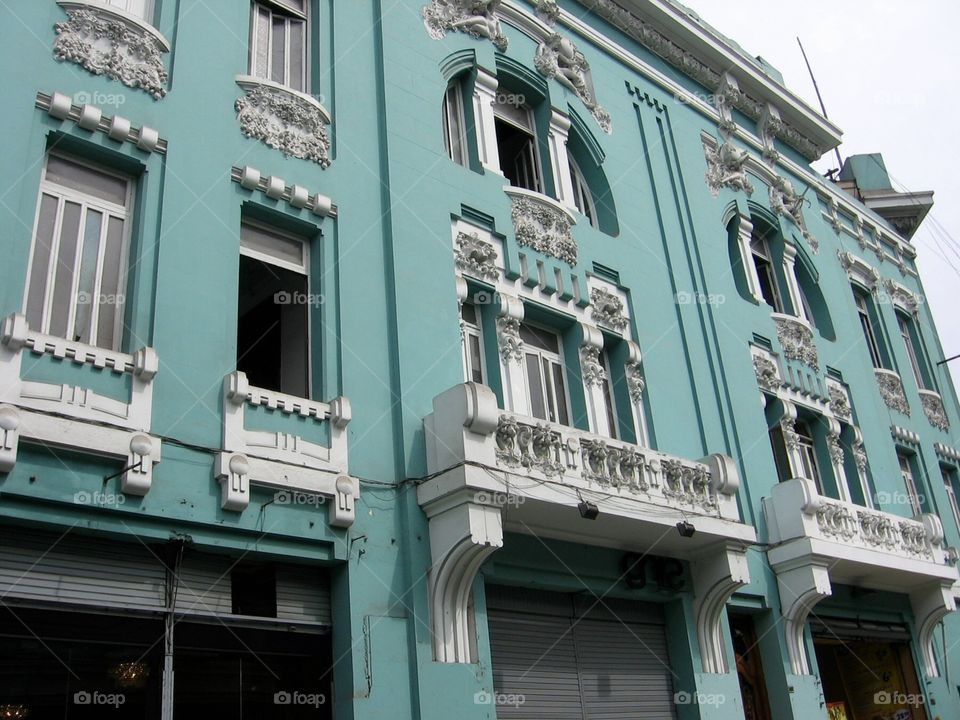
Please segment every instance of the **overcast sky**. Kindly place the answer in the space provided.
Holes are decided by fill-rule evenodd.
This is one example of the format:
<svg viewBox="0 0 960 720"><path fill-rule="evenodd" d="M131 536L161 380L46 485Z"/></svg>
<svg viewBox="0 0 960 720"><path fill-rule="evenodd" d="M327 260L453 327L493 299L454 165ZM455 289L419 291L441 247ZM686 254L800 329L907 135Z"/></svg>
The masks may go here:
<svg viewBox="0 0 960 720"><path fill-rule="evenodd" d="M960 4L950 0L855 0L808 0L801 4L776 4L766 0L686 0L686 4L722 33L736 40L750 55L760 55L782 72L786 86L816 108L820 108L795 38L799 35L812 65L829 117L843 130L842 156L880 151L897 190L935 190L934 207L914 237L920 272L947 357L960 353L960 150L957 145L960 104L956 74L960 66L960 46L955 33L960 24ZM822 172L837 164L832 152L814 166ZM955 386L960 387L960 359L951 363Z"/></svg>

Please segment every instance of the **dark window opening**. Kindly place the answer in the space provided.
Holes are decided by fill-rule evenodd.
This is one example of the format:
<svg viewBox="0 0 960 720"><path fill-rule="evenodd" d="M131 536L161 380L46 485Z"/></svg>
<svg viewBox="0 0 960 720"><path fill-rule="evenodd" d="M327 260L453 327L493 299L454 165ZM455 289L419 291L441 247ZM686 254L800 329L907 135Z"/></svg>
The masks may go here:
<svg viewBox="0 0 960 720"><path fill-rule="evenodd" d="M532 112L526 107L508 103L498 103L495 107L495 126L501 170L511 185L542 193L543 186L536 145L536 135ZM513 94L502 91L501 95L506 98L514 98Z"/></svg>
<svg viewBox="0 0 960 720"><path fill-rule="evenodd" d="M253 386L301 397L309 397L308 382L308 288L306 275L245 255L240 257L237 342L237 369L245 373Z"/></svg>
<svg viewBox="0 0 960 720"><path fill-rule="evenodd" d="M231 584L232 612L237 615L241 615L273 618L277 616L277 599L276 572L274 566L269 564L239 564L231 570Z"/></svg>
<svg viewBox="0 0 960 720"><path fill-rule="evenodd" d="M774 267L768 243L763 237L755 234L751 240L751 252L759 282L761 294L765 302L777 312L783 312L783 307L781 301Z"/></svg>

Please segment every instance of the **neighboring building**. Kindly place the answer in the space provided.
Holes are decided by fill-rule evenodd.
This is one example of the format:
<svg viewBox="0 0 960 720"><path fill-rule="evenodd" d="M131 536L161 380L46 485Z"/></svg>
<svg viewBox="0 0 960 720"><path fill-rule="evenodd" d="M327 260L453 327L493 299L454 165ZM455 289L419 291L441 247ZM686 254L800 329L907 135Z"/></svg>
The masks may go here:
<svg viewBox="0 0 960 720"><path fill-rule="evenodd" d="M859 158L851 158L836 186L809 165L840 142L840 131L785 88L778 72L668 0L473 0L182 2L167 0L16 0L0 9L3 77L0 318L0 717L556 719L591 718L960 718L960 621L956 618L960 413L907 237L924 213L900 227L906 201Z"/></svg>

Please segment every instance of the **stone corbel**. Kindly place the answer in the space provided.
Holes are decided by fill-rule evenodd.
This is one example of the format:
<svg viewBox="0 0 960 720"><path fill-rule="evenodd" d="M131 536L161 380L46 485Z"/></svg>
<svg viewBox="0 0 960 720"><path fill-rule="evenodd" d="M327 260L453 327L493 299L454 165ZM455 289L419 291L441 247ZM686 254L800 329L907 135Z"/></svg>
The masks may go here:
<svg viewBox="0 0 960 720"><path fill-rule="evenodd" d="M934 629L948 614L956 609L956 603L951 584L947 583L943 583L918 589L909 594L916 624L918 641L926 674L931 678L940 677L933 640Z"/></svg>
<svg viewBox="0 0 960 720"><path fill-rule="evenodd" d="M603 385L607 378L606 371L600 357L603 346L603 336L600 330L596 326L580 323L581 342L580 347L580 372L584 387L585 398L587 402L589 426L594 433L606 436L610 434L609 422L605 406L606 401Z"/></svg>
<svg viewBox="0 0 960 720"><path fill-rule="evenodd" d="M515 296L498 293L497 298L499 305L496 324L502 375L504 380L504 397L507 410L521 414L527 414L527 403L523 365L523 343L520 337L520 324L524 317L524 306L522 300Z"/></svg>
<svg viewBox="0 0 960 720"><path fill-rule="evenodd" d="M21 421L20 414L17 408L11 405L0 405L0 472L5 473L11 472L16 464L19 440L19 430Z"/></svg>
<svg viewBox="0 0 960 720"><path fill-rule="evenodd" d="M349 476L340 476L335 483L335 494L329 504L329 522L332 527L349 527L355 522L355 509L354 482Z"/></svg>
<svg viewBox="0 0 960 720"><path fill-rule="evenodd" d="M637 442L645 446L649 445L646 419L644 410L643 397L645 389L645 380L641 366L642 356L639 344L629 340L625 342L627 353L624 365L624 373L634 422L634 426L637 430Z"/></svg>
<svg viewBox="0 0 960 720"><path fill-rule="evenodd" d="M216 477L221 487L221 509L230 511L241 512L249 505L250 495L250 466L249 459L241 453L223 452L218 455Z"/></svg>
<svg viewBox="0 0 960 720"><path fill-rule="evenodd" d="M779 110L773 105L768 102L766 106L763 110L759 122L759 132L763 145L763 158L769 165L775 165L778 160L780 155L776 148L775 143L777 136L783 129L783 123Z"/></svg>
<svg viewBox="0 0 960 720"><path fill-rule="evenodd" d="M834 417L824 415L823 418L828 424L826 439L834 475L840 494L840 499L846 502L850 502L849 491L845 466L845 454L840 439L841 427L839 421Z"/></svg>
<svg viewBox="0 0 960 720"><path fill-rule="evenodd" d="M783 411L780 424L784 444L789 461L791 477L801 477L799 472L803 465L799 452L799 440L794 426L797 419L797 408L792 402L781 400Z"/></svg>
<svg viewBox="0 0 960 720"><path fill-rule="evenodd" d="M145 434L139 433L132 436L129 447L129 452L126 462L126 470L121 477L120 486L121 492L126 494L142 496L148 493L152 485L152 474L153 466L159 459L159 453L154 440Z"/></svg>
<svg viewBox="0 0 960 720"><path fill-rule="evenodd" d="M435 659L439 662L467 663L476 661L476 639L471 620L469 603L473 582L480 567L491 554L503 545L503 528L500 508L476 501L481 494L466 491L446 497L424 508L428 516L432 559L429 582Z"/></svg>
<svg viewBox="0 0 960 720"><path fill-rule="evenodd" d="M880 278L880 273L874 268L863 260L852 253L838 250L838 256L841 266L847 274L850 279L866 287L869 291L873 292L877 289Z"/></svg>
<svg viewBox="0 0 960 720"><path fill-rule="evenodd" d="M813 318L807 317L805 308L801 298L799 283L796 274L796 261L797 249L791 242L783 242L783 268L790 299L796 315L802 317L809 322L813 322Z"/></svg>
<svg viewBox="0 0 960 720"><path fill-rule="evenodd" d="M747 559L743 548L727 545L717 550L707 553L695 560L692 569L695 592L694 609L703 673L727 673L729 669L722 629L722 620L727 601L735 591L749 583L750 577Z"/></svg>
<svg viewBox="0 0 960 720"><path fill-rule="evenodd" d="M795 567L777 571L777 580L791 672L797 675L811 675L805 644L805 632L808 616L816 604L833 593L826 564L805 559Z"/></svg>

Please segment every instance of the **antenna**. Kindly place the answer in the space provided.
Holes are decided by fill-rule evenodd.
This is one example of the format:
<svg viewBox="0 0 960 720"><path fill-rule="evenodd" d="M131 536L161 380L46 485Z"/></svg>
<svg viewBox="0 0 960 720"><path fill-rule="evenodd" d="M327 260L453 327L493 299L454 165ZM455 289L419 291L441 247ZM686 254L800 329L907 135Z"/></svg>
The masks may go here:
<svg viewBox="0 0 960 720"><path fill-rule="evenodd" d="M810 64L802 44L799 37L796 38L802 54L816 93L824 118L829 119L822 96ZM838 163L838 173L843 164L841 156L838 147L834 148Z"/></svg>

